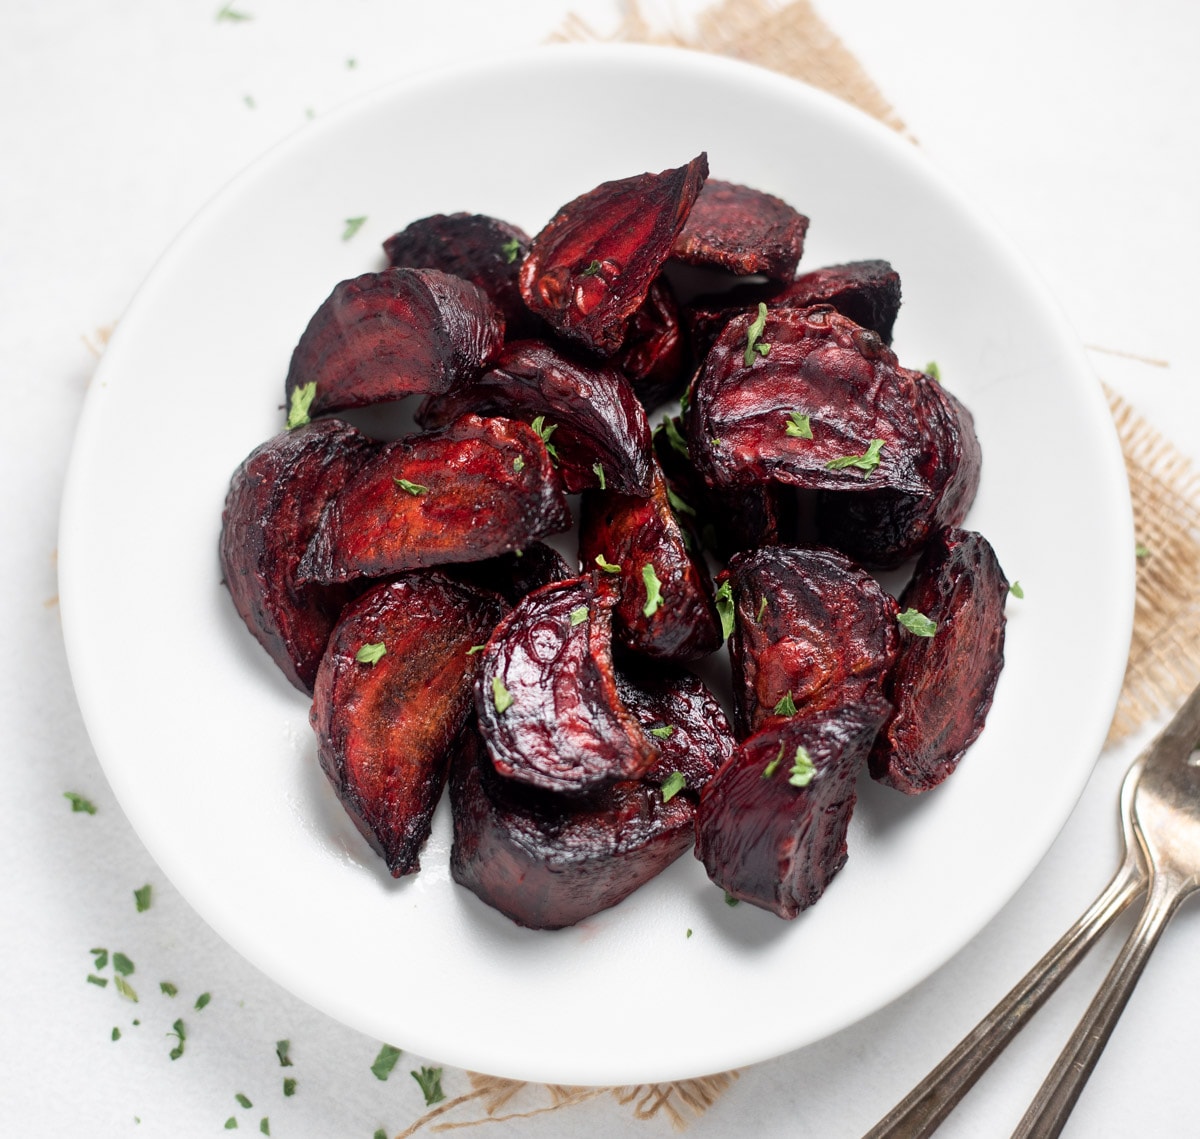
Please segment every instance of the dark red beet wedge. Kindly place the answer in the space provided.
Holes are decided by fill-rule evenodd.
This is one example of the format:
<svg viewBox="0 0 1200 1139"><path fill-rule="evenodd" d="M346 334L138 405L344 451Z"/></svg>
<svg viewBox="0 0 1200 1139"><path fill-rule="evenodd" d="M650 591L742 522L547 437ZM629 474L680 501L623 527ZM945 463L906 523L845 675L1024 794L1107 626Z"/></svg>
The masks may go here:
<svg viewBox="0 0 1200 1139"><path fill-rule="evenodd" d="M316 734L321 765L349 815L395 877L415 872L448 768L451 747L469 714L476 657L468 652L473 645L484 642L505 608L499 597L462 586L428 570L376 586L347 608L334 632L318 672L310 719Z"/></svg>
<svg viewBox="0 0 1200 1139"><path fill-rule="evenodd" d="M448 393L426 399L417 411L417 421L426 427L440 427L467 412L507 416L530 422L541 416L541 428L556 460L568 494L604 483L629 494L649 494L651 459L651 434L645 412L626 377L612 365L576 360L543 341L529 340L508 344L492 367L473 383L458 385Z"/></svg>
<svg viewBox="0 0 1200 1139"><path fill-rule="evenodd" d="M661 276L652 285L645 301L634 313L628 326L624 345L614 360L628 379L639 400L648 412L683 393L690 375L690 358L677 304L669 286Z"/></svg>
<svg viewBox="0 0 1200 1139"><path fill-rule="evenodd" d="M390 269L341 282L314 314L294 350L286 382L286 395L290 409L299 400L311 416L395 400L410 394L443 392L458 380L473 378L498 352L504 336L503 319L485 293L470 282L433 269Z"/></svg>
<svg viewBox="0 0 1200 1139"><path fill-rule="evenodd" d="M520 288L527 307L550 324L557 333L605 356L615 353L624 342L628 321L643 303L684 224L708 173L706 154L701 154L683 167L606 182L566 204L536 237L519 273Z"/></svg>
<svg viewBox="0 0 1200 1139"><path fill-rule="evenodd" d="M890 345L901 302L901 284L899 275L886 260L864 260L823 267L799 276L769 302L770 307L808 307L819 304L827 304L854 322L878 334L885 344Z"/></svg>
<svg viewBox="0 0 1200 1139"><path fill-rule="evenodd" d="M983 729L1004 660L1005 604L1010 586L988 541L976 532L947 528L931 541L917 563L912 579L900 597L900 612L916 611L937 626L931 637L902 631L900 651L887 688L896 710L879 737L869 761L872 777L907 794L917 794L938 785L951 773Z"/></svg>
<svg viewBox="0 0 1200 1139"><path fill-rule="evenodd" d="M310 695L322 653L341 608L353 593L346 588L301 583L297 576L298 565L327 502L374 451L377 446L346 424L330 418L281 433L254 449L233 475L224 507L219 552L223 576L239 616L293 685Z"/></svg>
<svg viewBox="0 0 1200 1139"><path fill-rule="evenodd" d="M840 553L826 548L767 547L733 557L724 577L730 584L734 606L734 627L729 639L736 726L739 736L749 735L771 718L794 708L797 715L879 698L898 651L896 604L875 579Z"/></svg>
<svg viewBox="0 0 1200 1139"><path fill-rule="evenodd" d="M817 901L847 859L846 835L856 799L855 779L890 706L879 697L784 720L773 719L747 739L704 789L697 818L696 856L702 861L711 880L732 896L790 919Z"/></svg>
<svg viewBox="0 0 1200 1139"><path fill-rule="evenodd" d="M541 542L534 542L524 548L478 562L465 563L445 568L455 578L498 593L511 605L515 605L527 594L542 586L574 577L576 573L557 550Z"/></svg>
<svg viewBox="0 0 1200 1139"><path fill-rule="evenodd" d="M567 529L571 523L570 512L542 438L527 424L512 420L466 415L440 432L406 437L383 445L328 503L299 568L300 579L327 583L382 576L402 570L484 559L523 547L535 538Z"/></svg>
<svg viewBox="0 0 1200 1139"><path fill-rule="evenodd" d="M613 783L642 777L656 761L659 750L620 699L613 670L611 646L611 593L588 576L542 587L525 597L497 628L482 655L475 691L475 705L480 732L498 774L535 787L577 795L588 794Z"/></svg>

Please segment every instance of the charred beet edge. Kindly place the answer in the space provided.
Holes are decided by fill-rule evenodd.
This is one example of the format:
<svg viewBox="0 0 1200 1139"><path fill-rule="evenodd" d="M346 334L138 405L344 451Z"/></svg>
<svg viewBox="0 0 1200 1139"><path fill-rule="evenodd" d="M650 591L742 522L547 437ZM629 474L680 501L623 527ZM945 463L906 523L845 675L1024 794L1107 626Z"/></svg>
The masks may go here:
<svg viewBox="0 0 1200 1139"><path fill-rule="evenodd" d="M374 451L375 445L348 425L330 418L278 434L254 450L233 475L224 508L219 548L223 577L239 616L293 685L310 695L322 653L341 608L356 591L299 582L297 568L327 501Z"/></svg>
<svg viewBox="0 0 1200 1139"><path fill-rule="evenodd" d="M473 378L498 353L504 334L503 319L483 291L467 281L433 269L390 269L341 282L312 316L293 353L285 387L289 407L307 385L316 384L307 412L312 416L394 400L410 394L443 392L458 380Z"/></svg>
<svg viewBox="0 0 1200 1139"><path fill-rule="evenodd" d="M628 327L624 344L615 361L629 381L638 399L648 412L662 404L681 395L689 379L690 359L681 323L679 308L669 285L661 275L652 285L645 301L633 314Z"/></svg>
<svg viewBox="0 0 1200 1139"><path fill-rule="evenodd" d="M496 629L483 654L474 694L479 728L498 774L542 789L584 795L615 782L642 777L658 757L658 748L618 697L611 652L611 592L588 576L542 587L525 597Z"/></svg>
<svg viewBox="0 0 1200 1139"><path fill-rule="evenodd" d="M837 551L818 548L769 547L733 557L724 578L731 584L735 619L729 642L734 694L735 724L739 737L747 736L790 705L799 715L880 698L898 649L895 601L884 592L876 580Z"/></svg>
<svg viewBox="0 0 1200 1139"><path fill-rule="evenodd" d="M819 304L828 304L854 322L877 333L883 342L890 346L901 301L901 284L899 275L886 260L865 260L823 267L799 276L769 303L771 307L808 307Z"/></svg>
<svg viewBox="0 0 1200 1139"><path fill-rule="evenodd" d="M856 702L787 719L772 719L744 742L704 789L698 814L696 854L712 881L738 900L747 901L789 920L817 901L847 858L846 834L856 800L855 777L890 706L877 694Z"/></svg>
<svg viewBox="0 0 1200 1139"><path fill-rule="evenodd" d="M430 821L445 780L452 745L469 712L476 657L468 653L472 645L485 641L504 611L504 603L494 595L468 588L427 570L374 587L343 613L319 668L310 719L317 738L320 763L348 813L396 878L419 869L419 851L429 833Z"/></svg>
<svg viewBox="0 0 1200 1139"><path fill-rule="evenodd" d="M627 323L646 298L708 175L707 157L703 153L683 167L606 182L563 206L535 238L521 267L519 281L525 304L561 335L607 357L623 344Z"/></svg>
<svg viewBox="0 0 1200 1139"><path fill-rule="evenodd" d="M571 521L569 509L542 439L528 424L506 419L484 419L467 414L440 432L407 437L383 445L328 503L298 570L301 581L339 582L449 563L477 561L525 546L532 539L569 528Z"/></svg>
<svg viewBox="0 0 1200 1139"><path fill-rule="evenodd" d="M671 250L672 258L687 264L720 268L740 276L760 274L780 283L792 280L802 254L809 219L775 196L743 185L710 179L705 183L685 224Z"/></svg>
<svg viewBox="0 0 1200 1139"><path fill-rule="evenodd" d="M530 238L522 229L505 221L485 215L461 212L433 215L417 220L384 241L383 246L391 267L436 269L471 282L485 292L503 316L507 337L536 335L537 322L522 301L517 278L520 264L529 248Z"/></svg>
<svg viewBox="0 0 1200 1139"><path fill-rule="evenodd" d="M515 605L527 594L540 587L576 576L575 572L555 549L541 542L533 542L522 550L517 550L482 561L446 567L446 571L456 578L498 593L511 605Z"/></svg>
<svg viewBox="0 0 1200 1139"><path fill-rule="evenodd" d="M711 580L698 552L693 550L672 509L665 481L655 462L651 498L638 498L610 492L590 491L582 499L580 525L580 557L585 567L604 565L620 568L608 571L620 596L614 610L614 635L625 648L650 657L680 661L693 660L717 650L722 640Z"/></svg>
<svg viewBox="0 0 1200 1139"><path fill-rule="evenodd" d="M651 435L645 412L624 375L612 365L582 362L541 341L520 341L507 345L493 366L474 383L458 385L446 394L427 398L418 410L416 420L425 427L439 427L467 412L504 415L529 421L542 416L541 428L554 455L568 494L601 484L601 469L605 484L633 495L650 493Z"/></svg>
<svg viewBox="0 0 1200 1139"><path fill-rule="evenodd" d="M978 533L948 527L934 538L923 553L899 602L902 611L915 610L936 624L932 637L902 632L900 651L887 688L896 710L879 737L869 760L873 778L910 795L934 788L950 774L983 729L1004 660L1005 606L1009 585L989 543Z"/></svg>

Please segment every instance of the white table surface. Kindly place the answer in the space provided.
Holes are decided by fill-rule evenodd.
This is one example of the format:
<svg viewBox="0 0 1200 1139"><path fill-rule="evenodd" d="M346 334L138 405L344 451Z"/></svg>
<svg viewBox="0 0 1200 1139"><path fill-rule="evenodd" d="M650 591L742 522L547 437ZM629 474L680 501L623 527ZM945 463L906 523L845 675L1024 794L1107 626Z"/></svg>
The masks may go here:
<svg viewBox="0 0 1200 1139"><path fill-rule="evenodd" d="M231 1116L254 1135L267 1115L273 1136L370 1138L380 1126L394 1136L425 1109L409 1070L439 1059L405 1055L387 1083L369 1072L379 1043L331 1021L276 987L217 939L163 878L118 809L94 756L71 689L55 600L58 508L74 427L101 342L164 247L221 185L273 143L349 98L443 61L541 42L573 10L602 30L615 27L619 6L606 0L532 0L520 6L480 0L289 0L237 0L248 21L218 20L219 0L56 1L7 6L0 50L0 374L15 418L3 441L0 700L5 788L0 807L3 868L0 951L7 972L0 1028L0 1133L16 1136L203 1136L219 1134ZM1135 7L1103 0L1016 0L986 7L943 0L825 0L816 6L879 85L930 159L996 220L1048 282L1102 377L1192 458L1200 454L1193 282L1200 259L1200 98L1192 78L1200 34L1200 7L1184 0L1151 0ZM1117 859L1115 804L1121 774L1148 732L1100 756L1090 784L1054 847L1016 897L964 951L917 989L838 1036L752 1068L689 1131L698 1136L756 1135L834 1139L861 1135L950 1047L1079 913L1106 882ZM1068 1136L1200 1136L1194 1057L1200 1054L1200 988L1194 976L1200 907L1183 910L1159 947L1066 1130ZM1009 1134L1115 953L1129 920L1122 921L942 1128L947 1137ZM119 1008L116 992L87 984L91 946L123 948L149 972L174 978L190 1027L186 1055L174 1063L149 1001ZM641 1121L604 1096L579 1107L521 1122L488 1124L485 1135L669 1135L665 1118ZM646 4L654 19L688 18L702 3ZM447 1067L442 1081L449 1096L469 1090L464 1073ZM137 915L130 891L151 882L153 908ZM96 815L72 813L65 789L91 797ZM273 1042L290 1038L295 1067L280 1069ZM296 1076L296 1095L282 1096L282 1076ZM196 1013L191 1001L205 990L213 1003Z"/></svg>

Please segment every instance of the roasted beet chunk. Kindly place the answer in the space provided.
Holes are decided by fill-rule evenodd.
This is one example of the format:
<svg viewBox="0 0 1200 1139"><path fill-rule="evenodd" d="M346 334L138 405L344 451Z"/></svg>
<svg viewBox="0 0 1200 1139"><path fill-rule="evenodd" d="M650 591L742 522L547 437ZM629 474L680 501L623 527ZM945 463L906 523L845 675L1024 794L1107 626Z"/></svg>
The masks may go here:
<svg viewBox="0 0 1200 1139"><path fill-rule="evenodd" d="M460 212L434 215L415 221L382 243L390 266L435 269L470 281L486 293L503 316L507 335L530 334L535 322L521 298L517 278L520 264L528 250L530 238L523 230L502 220L485 215Z"/></svg>
<svg viewBox="0 0 1200 1139"><path fill-rule="evenodd" d="M450 869L454 880L518 924L535 929L565 928L621 901L687 851L693 840L695 804L687 792L667 796L650 780L620 782L579 801L500 778L492 768L476 733L466 732L451 773L450 790L454 827Z"/></svg>
<svg viewBox="0 0 1200 1139"><path fill-rule="evenodd" d="M817 901L847 858L846 834L856 799L855 778L890 707L882 697L877 697L784 720L772 719L744 742L703 791L697 821L696 853L712 880L734 898L752 903L789 919Z"/></svg>
<svg viewBox="0 0 1200 1139"><path fill-rule="evenodd" d="M410 394L446 391L457 380L474 377L497 353L503 340L503 320L485 293L471 283L436 270L390 269L380 273L368 273L339 284L310 320L292 356L285 388L290 409L303 408L311 416L394 400Z"/></svg>
<svg viewBox="0 0 1200 1139"><path fill-rule="evenodd" d="M620 699L613 671L611 648L611 594L588 576L543 587L524 598L497 628L482 655L475 693L478 724L498 774L530 785L571 794L585 794L618 781L639 778L655 763L659 750Z"/></svg>
<svg viewBox="0 0 1200 1139"><path fill-rule="evenodd" d="M828 304L856 323L877 333L886 345L890 345L901 301L901 286L899 274L885 260L865 260L823 267L799 276L768 303L772 307L808 307L819 304Z"/></svg>
<svg viewBox="0 0 1200 1139"><path fill-rule="evenodd" d="M532 539L569 528L570 513L543 441L527 423L467 415L439 432L403 438L383 445L328 503L299 568L301 580L337 582L450 563L476 561L524 547Z"/></svg>
<svg viewBox="0 0 1200 1139"><path fill-rule="evenodd" d="M477 661L469 648L485 641L504 610L500 599L425 571L376 586L348 607L334 632L318 673L310 719L316 734L321 765L351 818L396 877L414 872L447 771L451 747L470 710L472 681Z"/></svg>
<svg viewBox="0 0 1200 1139"><path fill-rule="evenodd" d="M688 264L724 269L739 276L761 274L780 282L791 280L802 254L809 219L775 196L743 185L709 179L703 187L690 214L671 251L672 258Z"/></svg>
<svg viewBox="0 0 1200 1139"><path fill-rule="evenodd" d="M1009 585L989 543L979 533L947 527L929 543L900 599L901 622L909 621L902 633L900 651L887 688L896 710L879 737L869 760L872 777L905 793L916 794L936 786L950 774L982 730L1002 667L1006 619L1005 606Z"/></svg>
<svg viewBox="0 0 1200 1139"><path fill-rule="evenodd" d="M896 605L875 580L838 551L818 548L768 547L732 558L726 576L734 607L734 625L729 641L736 725L740 737L750 734L772 716L799 714L879 698L897 653Z"/></svg>
<svg viewBox="0 0 1200 1139"><path fill-rule="evenodd" d="M582 498L580 528L580 555L585 568L599 567L609 574L620 597L614 611L614 635L626 649L652 657L682 661L695 659L717 650L722 640L711 580L702 560L691 546L672 509L664 478L655 463L651 497L639 498L610 492L590 491Z"/></svg>
<svg viewBox="0 0 1200 1139"><path fill-rule="evenodd" d="M542 341L522 341L509 344L492 367L474 383L458 385L447 394L426 399L418 410L417 421L427 427L439 427L467 412L508 416L531 422L535 420L559 466L565 489L571 494L604 483L629 494L649 494L651 435L645 412L624 375L613 366L576 360Z"/></svg>
<svg viewBox="0 0 1200 1139"><path fill-rule="evenodd" d="M645 302L635 312L628 327L625 342L615 361L629 380L639 400L647 411L651 411L663 403L679 396L686 385L689 372L689 356L677 304L668 284L660 277L652 285Z"/></svg>
<svg viewBox="0 0 1200 1139"><path fill-rule="evenodd" d="M541 542L534 542L524 548L478 562L467 563L452 567L451 571L456 578L499 593L511 605L515 605L527 594L540 587L577 576L557 550Z"/></svg>
<svg viewBox="0 0 1200 1139"><path fill-rule="evenodd" d="M603 355L611 355L622 346L628 321L645 300L707 177L707 155L701 154L683 167L606 182L562 207L534 239L519 273L521 293L528 307L561 334Z"/></svg>
<svg viewBox="0 0 1200 1139"><path fill-rule="evenodd" d="M251 453L234 474L225 503L219 547L223 576L239 616L296 688L311 693L321 655L340 610L350 596L346 588L304 584L297 580L297 568L327 501L372 452L374 445L347 424L332 419L316 422L276 435Z"/></svg>

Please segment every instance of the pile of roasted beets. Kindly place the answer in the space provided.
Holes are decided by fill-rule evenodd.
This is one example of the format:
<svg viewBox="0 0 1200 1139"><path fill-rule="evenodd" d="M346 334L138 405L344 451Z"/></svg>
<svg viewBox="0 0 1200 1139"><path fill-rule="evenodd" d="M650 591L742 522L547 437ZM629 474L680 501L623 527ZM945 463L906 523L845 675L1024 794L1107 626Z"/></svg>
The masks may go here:
<svg viewBox="0 0 1200 1139"><path fill-rule="evenodd" d="M900 301L899 275L883 260L833 266L796 276L809 220L773 195L709 178L705 154L683 167L606 182L564 206L535 238L497 218L456 213L419 219L384 242L389 267L339 283L300 336L286 381L288 428L256 449L235 472L225 505L219 557L238 614L294 685L310 695L320 762L347 811L396 877L414 872L444 785L451 787L453 879L525 927L560 928L617 903L691 847L726 894L791 918L816 901L843 864L859 769L908 794L929 790L949 774L982 728L1002 663L1007 582L986 539L959 527L979 485L980 452L970 413L930 374L903 368L889 347ZM414 431L384 442L354 428L343 413L419 395ZM729 643L733 719L689 667ZM897 602L868 571L915 566ZM576 564L540 539L579 528ZM681 410L652 431L647 413L678 398Z"/></svg>

